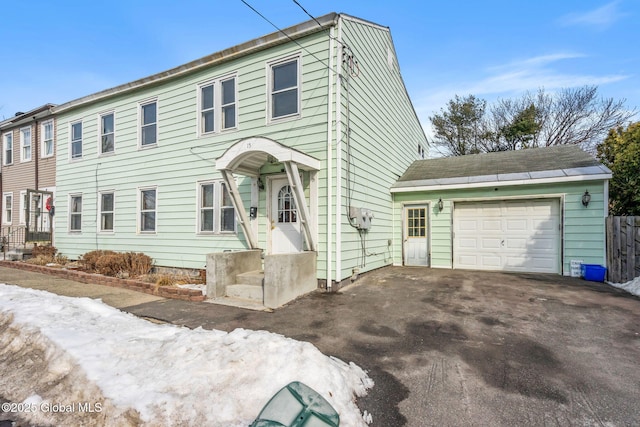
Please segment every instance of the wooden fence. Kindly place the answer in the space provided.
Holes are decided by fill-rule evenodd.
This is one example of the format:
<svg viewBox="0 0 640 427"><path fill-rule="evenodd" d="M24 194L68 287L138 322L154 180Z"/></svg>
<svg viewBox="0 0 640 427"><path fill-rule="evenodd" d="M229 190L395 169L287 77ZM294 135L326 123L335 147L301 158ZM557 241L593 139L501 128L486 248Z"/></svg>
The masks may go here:
<svg viewBox="0 0 640 427"><path fill-rule="evenodd" d="M640 275L640 216L611 216L606 219L607 251L607 264L608 268L607 277L608 281L616 283L624 283L629 281Z"/></svg>

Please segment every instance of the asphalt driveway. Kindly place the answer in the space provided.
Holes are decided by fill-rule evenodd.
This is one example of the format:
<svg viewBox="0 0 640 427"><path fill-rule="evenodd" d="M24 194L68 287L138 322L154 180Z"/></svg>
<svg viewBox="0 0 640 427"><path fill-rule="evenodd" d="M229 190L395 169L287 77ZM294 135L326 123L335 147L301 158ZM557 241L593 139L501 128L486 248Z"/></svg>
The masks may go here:
<svg viewBox="0 0 640 427"><path fill-rule="evenodd" d="M529 426L566 425L625 426L640 425L640 299L606 285L553 275L511 274L414 268L389 267L364 275L353 285L336 294L313 293L271 313L251 311L219 305L160 299L134 305L120 304L121 309L145 317L187 326L232 330L236 328L263 329L313 343L323 352L357 364L367 370L376 383L370 394L359 401L360 408L373 414L374 426ZM9 283L21 284L19 276Z"/></svg>

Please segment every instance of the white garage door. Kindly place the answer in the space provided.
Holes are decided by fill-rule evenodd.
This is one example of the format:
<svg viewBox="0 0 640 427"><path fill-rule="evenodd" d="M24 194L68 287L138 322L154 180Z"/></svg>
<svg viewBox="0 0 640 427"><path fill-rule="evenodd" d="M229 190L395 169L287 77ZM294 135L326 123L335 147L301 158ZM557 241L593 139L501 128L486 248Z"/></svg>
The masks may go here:
<svg viewBox="0 0 640 427"><path fill-rule="evenodd" d="M486 202L462 202L454 204L454 268L489 270L559 273L560 260L560 208L558 199L537 199L531 200L496 201Z"/></svg>

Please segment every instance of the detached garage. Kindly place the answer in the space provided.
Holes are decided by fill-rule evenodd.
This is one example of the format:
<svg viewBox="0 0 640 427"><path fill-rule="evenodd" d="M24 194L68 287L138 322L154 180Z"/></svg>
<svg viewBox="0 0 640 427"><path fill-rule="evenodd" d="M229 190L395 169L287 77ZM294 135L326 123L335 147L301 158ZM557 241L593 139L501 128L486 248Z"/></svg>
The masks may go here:
<svg viewBox="0 0 640 427"><path fill-rule="evenodd" d="M446 268L569 274L571 260L597 264L605 264L605 219L607 215L608 183L612 172L576 145L415 161L392 187L396 217L394 233L394 263L398 265L429 265L435 268Z"/></svg>

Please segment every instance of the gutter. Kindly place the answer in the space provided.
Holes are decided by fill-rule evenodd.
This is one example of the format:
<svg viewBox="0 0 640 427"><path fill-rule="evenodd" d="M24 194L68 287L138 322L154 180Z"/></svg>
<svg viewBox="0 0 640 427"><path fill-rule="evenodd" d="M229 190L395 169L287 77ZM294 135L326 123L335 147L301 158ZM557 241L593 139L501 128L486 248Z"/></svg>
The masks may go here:
<svg viewBox="0 0 640 427"><path fill-rule="evenodd" d="M534 179L524 179L504 181L498 181L474 183L467 183L469 182L450 184L443 184L421 185L417 182L413 186L392 187L390 190L391 193L403 193L421 191L434 191L460 189L513 186L558 183L587 181L602 180L608 180L612 178L612 174L608 173L600 173L602 174L584 175L578 175L561 177Z"/></svg>

